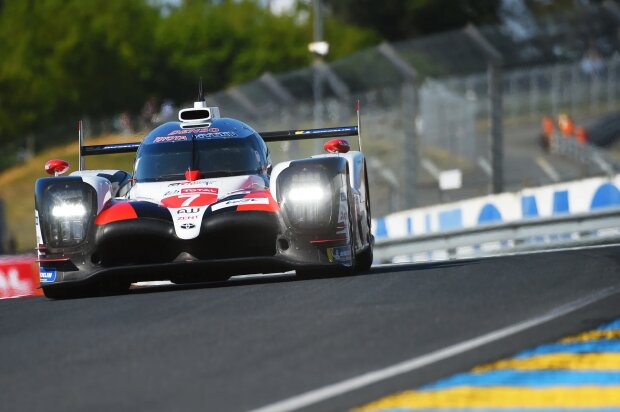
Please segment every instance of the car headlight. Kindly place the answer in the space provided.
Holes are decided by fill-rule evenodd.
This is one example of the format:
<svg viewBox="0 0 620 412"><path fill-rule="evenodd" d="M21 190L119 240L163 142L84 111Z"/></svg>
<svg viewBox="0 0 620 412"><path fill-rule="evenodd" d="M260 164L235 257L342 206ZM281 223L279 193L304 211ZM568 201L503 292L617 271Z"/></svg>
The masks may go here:
<svg viewBox="0 0 620 412"><path fill-rule="evenodd" d="M291 188L287 196L287 200L297 203L310 202L317 202L322 200L326 195L324 189L319 186L313 185L301 185L303 186L295 187Z"/></svg>
<svg viewBox="0 0 620 412"><path fill-rule="evenodd" d="M65 181L57 180L50 183L43 192L43 204L42 225L44 238L50 247L70 247L79 245L86 239L91 221L96 209L96 193L91 186L81 181Z"/></svg>
<svg viewBox="0 0 620 412"><path fill-rule="evenodd" d="M52 216L59 218L79 218L83 217L86 213L86 209L83 204L75 203L65 203L63 204L55 205L52 209Z"/></svg>
<svg viewBox="0 0 620 412"><path fill-rule="evenodd" d="M304 229L313 230L330 224L332 212L332 186L329 179L322 170L306 168L292 168L282 172L278 181L278 193L285 213L291 225L297 229Z"/></svg>

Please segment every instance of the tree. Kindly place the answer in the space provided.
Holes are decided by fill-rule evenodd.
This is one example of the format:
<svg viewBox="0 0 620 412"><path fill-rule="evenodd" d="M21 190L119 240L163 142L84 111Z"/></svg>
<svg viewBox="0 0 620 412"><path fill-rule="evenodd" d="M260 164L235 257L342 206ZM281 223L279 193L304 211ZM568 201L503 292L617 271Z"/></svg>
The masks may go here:
<svg viewBox="0 0 620 412"><path fill-rule="evenodd" d="M52 125L63 124L71 128L77 118L102 118L128 111L136 114L149 98L172 98L178 102L186 101L192 96L199 78L203 77L206 90L212 92L258 77L265 71L278 72L309 65L311 58L306 46L311 40L311 23L292 14L274 15L257 0L185 0L175 4L161 0L0 0L0 147L19 143L28 134L39 132L40 142L51 143L55 135ZM337 57L379 40L371 31L329 22L326 29L329 35L342 41L334 44L332 56Z"/></svg>
<svg viewBox="0 0 620 412"><path fill-rule="evenodd" d="M145 1L97 0L86 2L75 0L46 0L23 2L15 0L6 3L0 14L0 49L4 51L0 67L0 139L4 140L14 136L23 136L23 130L33 131L44 128L55 122L62 122L70 118L75 119L84 115L101 116L124 110L137 110L142 103L151 77L152 33L159 13Z"/></svg>

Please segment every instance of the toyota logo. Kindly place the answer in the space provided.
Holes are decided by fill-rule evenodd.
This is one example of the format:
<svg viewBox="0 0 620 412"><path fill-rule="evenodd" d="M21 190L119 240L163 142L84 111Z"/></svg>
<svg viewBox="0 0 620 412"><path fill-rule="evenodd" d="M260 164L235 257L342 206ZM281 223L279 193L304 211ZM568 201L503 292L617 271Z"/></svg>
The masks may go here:
<svg viewBox="0 0 620 412"><path fill-rule="evenodd" d="M185 223L179 226L183 229L191 229L195 227L195 225L191 223Z"/></svg>

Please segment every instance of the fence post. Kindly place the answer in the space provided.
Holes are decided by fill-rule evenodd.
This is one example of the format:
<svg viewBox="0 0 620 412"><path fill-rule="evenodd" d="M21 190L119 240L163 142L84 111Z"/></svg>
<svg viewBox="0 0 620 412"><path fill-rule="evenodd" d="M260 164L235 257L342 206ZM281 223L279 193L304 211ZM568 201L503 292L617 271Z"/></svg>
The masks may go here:
<svg viewBox="0 0 620 412"><path fill-rule="evenodd" d="M616 92L616 78L618 66L617 54L613 58L608 61L607 70L607 81L608 105L607 109L610 111L614 109L614 105ZM616 21L620 26L620 6L615 2L611 0L605 0L602 5L606 10Z"/></svg>
<svg viewBox="0 0 620 412"><path fill-rule="evenodd" d="M492 174L491 193L502 193L504 189L503 169L504 165L503 159L504 155L503 142L503 128L502 119L503 115L502 100L502 72L501 68L502 60L502 56L498 50L484 37L476 27L470 24L463 30L487 57L488 61L487 70L487 80L490 104L491 153L490 153L493 176Z"/></svg>
<svg viewBox="0 0 620 412"><path fill-rule="evenodd" d="M250 99L237 87L232 87L227 90L227 94L247 112L251 116L256 119L260 117L258 111L256 107Z"/></svg>
<svg viewBox="0 0 620 412"><path fill-rule="evenodd" d="M402 208L408 208L415 207L417 203L417 182L419 162L420 158L419 151L419 137L417 131L416 122L419 112L419 89L417 72L412 66L399 56L396 50L389 44L385 42L377 47L378 52L390 62L400 73L404 81L401 91L402 103L402 119L404 135L404 184L402 200Z"/></svg>
<svg viewBox="0 0 620 412"><path fill-rule="evenodd" d="M295 97L269 72L265 72L260 78L259 80L273 95L277 97L282 105L287 108L296 107L297 101ZM299 151L299 142L294 140L292 141L286 142L286 152L288 158L297 158Z"/></svg>

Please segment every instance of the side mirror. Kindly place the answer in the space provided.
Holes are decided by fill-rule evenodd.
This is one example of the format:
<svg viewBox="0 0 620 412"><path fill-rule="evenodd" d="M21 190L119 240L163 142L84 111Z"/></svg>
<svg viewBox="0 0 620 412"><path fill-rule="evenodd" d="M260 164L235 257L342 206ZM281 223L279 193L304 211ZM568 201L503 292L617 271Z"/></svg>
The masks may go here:
<svg viewBox="0 0 620 412"><path fill-rule="evenodd" d="M326 152L331 153L347 153L350 149L349 142L345 139L334 139L325 143L323 147Z"/></svg>
<svg viewBox="0 0 620 412"><path fill-rule="evenodd" d="M56 176L63 174L68 171L70 166L68 162L64 160L57 159L53 159L46 162L45 166L45 170L48 174Z"/></svg>

